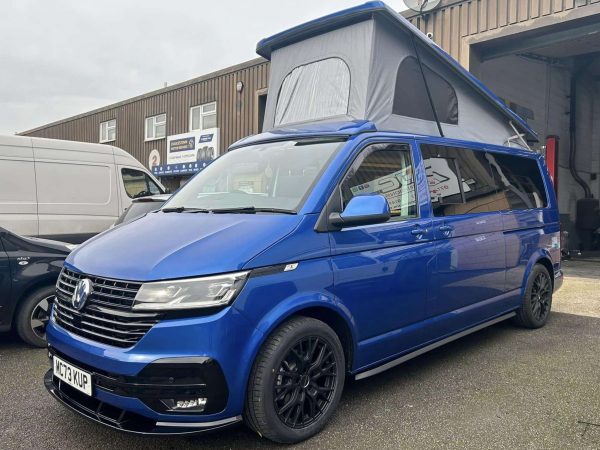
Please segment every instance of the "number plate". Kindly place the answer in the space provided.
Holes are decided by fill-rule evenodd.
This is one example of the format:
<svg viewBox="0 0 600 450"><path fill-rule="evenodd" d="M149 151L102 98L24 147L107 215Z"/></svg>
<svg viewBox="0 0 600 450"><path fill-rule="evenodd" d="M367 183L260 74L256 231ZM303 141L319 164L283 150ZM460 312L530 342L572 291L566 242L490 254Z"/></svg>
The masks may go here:
<svg viewBox="0 0 600 450"><path fill-rule="evenodd" d="M53 372L56 377L76 389L90 396L92 395L92 378L91 374L80 369L70 364L55 356L53 358Z"/></svg>

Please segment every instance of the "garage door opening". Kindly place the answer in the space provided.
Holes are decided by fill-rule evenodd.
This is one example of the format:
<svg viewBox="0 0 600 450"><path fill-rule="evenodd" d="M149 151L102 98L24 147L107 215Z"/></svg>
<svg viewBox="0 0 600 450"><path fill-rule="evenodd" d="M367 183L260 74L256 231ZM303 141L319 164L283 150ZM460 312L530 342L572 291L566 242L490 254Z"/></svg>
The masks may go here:
<svg viewBox="0 0 600 450"><path fill-rule="evenodd" d="M521 33L501 39L495 39L472 45L471 56L475 61L475 73L516 112L522 116L539 133L540 142L532 147L536 151L545 153L546 136L556 136L558 145L556 177L562 229L569 233L569 248L586 252L600 251L600 178L600 24L587 20L581 20Z"/></svg>

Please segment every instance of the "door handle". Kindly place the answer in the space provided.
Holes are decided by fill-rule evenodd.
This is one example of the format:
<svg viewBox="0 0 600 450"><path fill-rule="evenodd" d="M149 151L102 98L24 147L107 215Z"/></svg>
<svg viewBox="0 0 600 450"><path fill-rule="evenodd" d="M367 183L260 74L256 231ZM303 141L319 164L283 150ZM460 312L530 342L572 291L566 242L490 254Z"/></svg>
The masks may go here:
<svg viewBox="0 0 600 450"><path fill-rule="evenodd" d="M416 226L418 227L412 229L410 233L414 236L420 237L424 235L423 234L427 233L427 229L425 228L421 228L420 226Z"/></svg>
<svg viewBox="0 0 600 450"><path fill-rule="evenodd" d="M441 231L443 233L448 233L452 231L453 229L453 227L449 225L442 225L439 227L439 231Z"/></svg>

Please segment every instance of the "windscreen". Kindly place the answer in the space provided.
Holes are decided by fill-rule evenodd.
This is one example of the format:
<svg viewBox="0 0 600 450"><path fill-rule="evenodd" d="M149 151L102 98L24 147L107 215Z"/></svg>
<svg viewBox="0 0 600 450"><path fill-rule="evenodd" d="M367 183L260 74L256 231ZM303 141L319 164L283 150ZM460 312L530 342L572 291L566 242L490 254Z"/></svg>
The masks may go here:
<svg viewBox="0 0 600 450"><path fill-rule="evenodd" d="M239 208L272 209L291 211L297 211L334 154L344 144L340 140L318 141L312 140L304 140L263 143L232 150L216 160L192 179L174 195L165 208L182 208L214 210Z"/></svg>

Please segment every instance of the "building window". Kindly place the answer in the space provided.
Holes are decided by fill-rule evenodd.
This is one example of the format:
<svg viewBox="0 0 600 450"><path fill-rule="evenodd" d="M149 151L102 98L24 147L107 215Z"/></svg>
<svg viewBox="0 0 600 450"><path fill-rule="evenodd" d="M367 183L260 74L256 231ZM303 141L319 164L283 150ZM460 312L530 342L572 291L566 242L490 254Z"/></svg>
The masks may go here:
<svg viewBox="0 0 600 450"><path fill-rule="evenodd" d="M108 121L100 123L100 143L112 142L116 140L116 119L113 119Z"/></svg>
<svg viewBox="0 0 600 450"><path fill-rule="evenodd" d="M217 113L216 102L212 102L206 104L195 106L190 109L190 131L203 130L217 127Z"/></svg>
<svg viewBox="0 0 600 450"><path fill-rule="evenodd" d="M146 118L145 125L145 140L147 141L165 138L166 136L166 114L162 114Z"/></svg>

